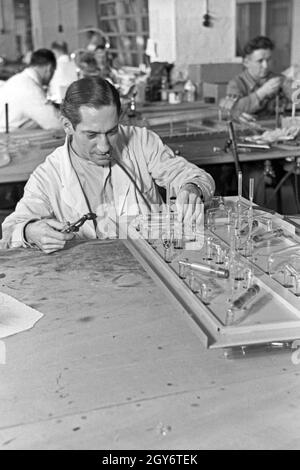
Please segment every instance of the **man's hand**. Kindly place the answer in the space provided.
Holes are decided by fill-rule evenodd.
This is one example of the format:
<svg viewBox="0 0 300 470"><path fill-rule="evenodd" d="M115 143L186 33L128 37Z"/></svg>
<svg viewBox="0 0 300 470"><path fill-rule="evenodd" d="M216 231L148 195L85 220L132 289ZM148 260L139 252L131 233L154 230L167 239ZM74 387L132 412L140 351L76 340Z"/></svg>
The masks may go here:
<svg viewBox="0 0 300 470"><path fill-rule="evenodd" d="M230 96L228 95L226 96L220 100L219 104L219 108L224 111L231 112L232 108L233 108L235 103L238 99L238 96Z"/></svg>
<svg viewBox="0 0 300 470"><path fill-rule="evenodd" d="M252 125L256 123L256 118L252 115L248 113L244 112L242 112L238 117L238 119L241 123L249 125L249 124Z"/></svg>
<svg viewBox="0 0 300 470"><path fill-rule="evenodd" d="M242 124L242 125L247 126L247 128L251 129L256 132L264 132L265 130L257 121L255 117L250 114L244 112L236 116L235 117L235 121Z"/></svg>
<svg viewBox="0 0 300 470"><path fill-rule="evenodd" d="M34 244L45 253L48 254L64 248L66 241L70 240L74 237L74 233L62 233L61 231L66 225L54 219L43 219L36 221L30 222L25 228L24 234L26 239L29 244Z"/></svg>
<svg viewBox="0 0 300 470"><path fill-rule="evenodd" d="M261 101L262 100L267 97L274 95L278 92L282 84L282 77L273 77L263 84L256 92L256 93Z"/></svg>
<svg viewBox="0 0 300 470"><path fill-rule="evenodd" d="M178 220L191 224L194 220L197 225L200 221L203 214L202 195L201 190L195 184L189 183L182 187L177 196L176 202L178 214Z"/></svg>

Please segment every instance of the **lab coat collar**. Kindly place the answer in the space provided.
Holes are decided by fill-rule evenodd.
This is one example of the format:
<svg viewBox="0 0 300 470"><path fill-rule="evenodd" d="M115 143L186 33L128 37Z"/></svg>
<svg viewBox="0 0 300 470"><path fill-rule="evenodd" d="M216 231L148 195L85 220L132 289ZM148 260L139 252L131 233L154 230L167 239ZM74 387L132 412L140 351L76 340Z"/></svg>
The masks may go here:
<svg viewBox="0 0 300 470"><path fill-rule="evenodd" d="M69 151L69 139L67 136L65 142L61 150L63 153L62 158L59 159L60 165L60 170L62 185L62 191L61 196L65 204L69 206L77 212L78 218L90 211L77 176L72 166ZM115 205L117 215L121 215L126 212L125 203L132 182L121 167L115 163L112 166L112 181ZM119 160L122 165L131 175L135 179L134 167L130 157L125 136L120 129L119 139L116 146L113 151L114 157ZM94 233L94 227L92 221L88 221L85 225L89 225Z"/></svg>
<svg viewBox="0 0 300 470"><path fill-rule="evenodd" d="M40 77L36 70L32 67L28 67L22 72L29 77L42 88L42 83L41 85Z"/></svg>
<svg viewBox="0 0 300 470"><path fill-rule="evenodd" d="M75 218L78 219L90 211L77 176L72 166L69 151L69 139L67 136L64 145L60 148L63 154L59 159L60 165L60 171L62 186L61 196L64 203L71 208ZM92 221L87 221L84 226L84 231L91 236L95 238L95 229Z"/></svg>

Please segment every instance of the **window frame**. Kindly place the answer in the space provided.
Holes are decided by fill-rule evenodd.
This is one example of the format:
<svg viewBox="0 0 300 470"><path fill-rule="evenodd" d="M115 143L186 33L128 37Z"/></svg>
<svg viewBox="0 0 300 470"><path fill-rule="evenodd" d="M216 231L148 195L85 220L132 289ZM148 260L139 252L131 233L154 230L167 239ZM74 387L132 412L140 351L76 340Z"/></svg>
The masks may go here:
<svg viewBox="0 0 300 470"><path fill-rule="evenodd" d="M124 0L97 0L97 9L98 27L105 32L109 40L114 37L114 43L117 42L116 46L110 48L111 55L120 59L126 65L133 65L137 66L141 63L145 62L145 56L146 42L145 38L149 38L149 11L148 0L130 0L135 10L131 13L125 12ZM101 15L101 6L108 4L115 4L115 14ZM118 31L107 31L107 24L103 28L103 22L114 21L118 27ZM124 41L126 44L126 39L130 41L135 38L137 39L132 47L124 45ZM134 30L126 26L126 21L133 19ZM148 28L144 30L144 23L146 23ZM148 11L145 13L145 5Z"/></svg>
<svg viewBox="0 0 300 470"><path fill-rule="evenodd" d="M237 15L237 9L238 5L244 4L259 3L261 6L261 11L260 30L260 34L266 36L267 20L266 14L267 10L267 1L269 0L236 0L236 4L235 25L235 29L236 45L237 45ZM235 54L236 59L241 57L241 56L237 54L237 48L236 46Z"/></svg>

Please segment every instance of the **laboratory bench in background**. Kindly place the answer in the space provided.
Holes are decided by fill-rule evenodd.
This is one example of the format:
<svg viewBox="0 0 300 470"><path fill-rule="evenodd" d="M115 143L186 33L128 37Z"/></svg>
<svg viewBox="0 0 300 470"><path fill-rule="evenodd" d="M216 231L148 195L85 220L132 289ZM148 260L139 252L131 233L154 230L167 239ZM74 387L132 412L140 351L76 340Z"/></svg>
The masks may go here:
<svg viewBox="0 0 300 470"><path fill-rule="evenodd" d="M217 106L198 101L190 103L171 104L167 103L151 103L138 107L136 116L123 120L128 124L146 125L161 136L162 140L178 154L182 155L188 160L212 173L216 181L217 192L226 196L226 188L220 184L220 172L224 172L223 178L233 179L233 188L235 179L234 172L234 159L229 148L225 153L224 149L228 136L228 126L226 122L219 119L219 114ZM0 168L0 184L11 185L15 183L25 183L38 164L42 163L47 155L55 148L64 143L64 134L51 131L36 130L11 134L10 140L28 143L14 153L10 164ZM300 146L294 146L275 146L269 150L253 150L245 153L239 152L240 163L246 162L254 168L259 164L263 165L265 161L274 161L275 167L281 166L275 162L280 159L284 164L287 157L295 167L300 155ZM287 214L293 214L299 212L299 202L296 201L295 188L299 186L299 177L297 171L292 171L281 187L276 197L272 197L272 191L275 185L266 188L267 198L263 201L258 202L267 204L268 199L272 198L271 208ZM274 128L276 122L272 119L264 122L263 125ZM237 133L245 133L245 129L236 125ZM1 139L7 139L6 135L2 133Z"/></svg>

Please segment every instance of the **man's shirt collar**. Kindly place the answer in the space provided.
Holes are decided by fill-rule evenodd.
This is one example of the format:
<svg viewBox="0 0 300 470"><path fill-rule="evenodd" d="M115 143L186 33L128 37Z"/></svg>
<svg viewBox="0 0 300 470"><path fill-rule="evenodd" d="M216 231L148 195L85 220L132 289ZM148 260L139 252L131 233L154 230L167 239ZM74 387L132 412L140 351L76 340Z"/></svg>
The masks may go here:
<svg viewBox="0 0 300 470"><path fill-rule="evenodd" d="M249 72L247 68L244 72L244 81L245 81L250 92L254 91L261 86L269 79L275 75L271 72L269 72L265 78L255 80L251 74Z"/></svg>

